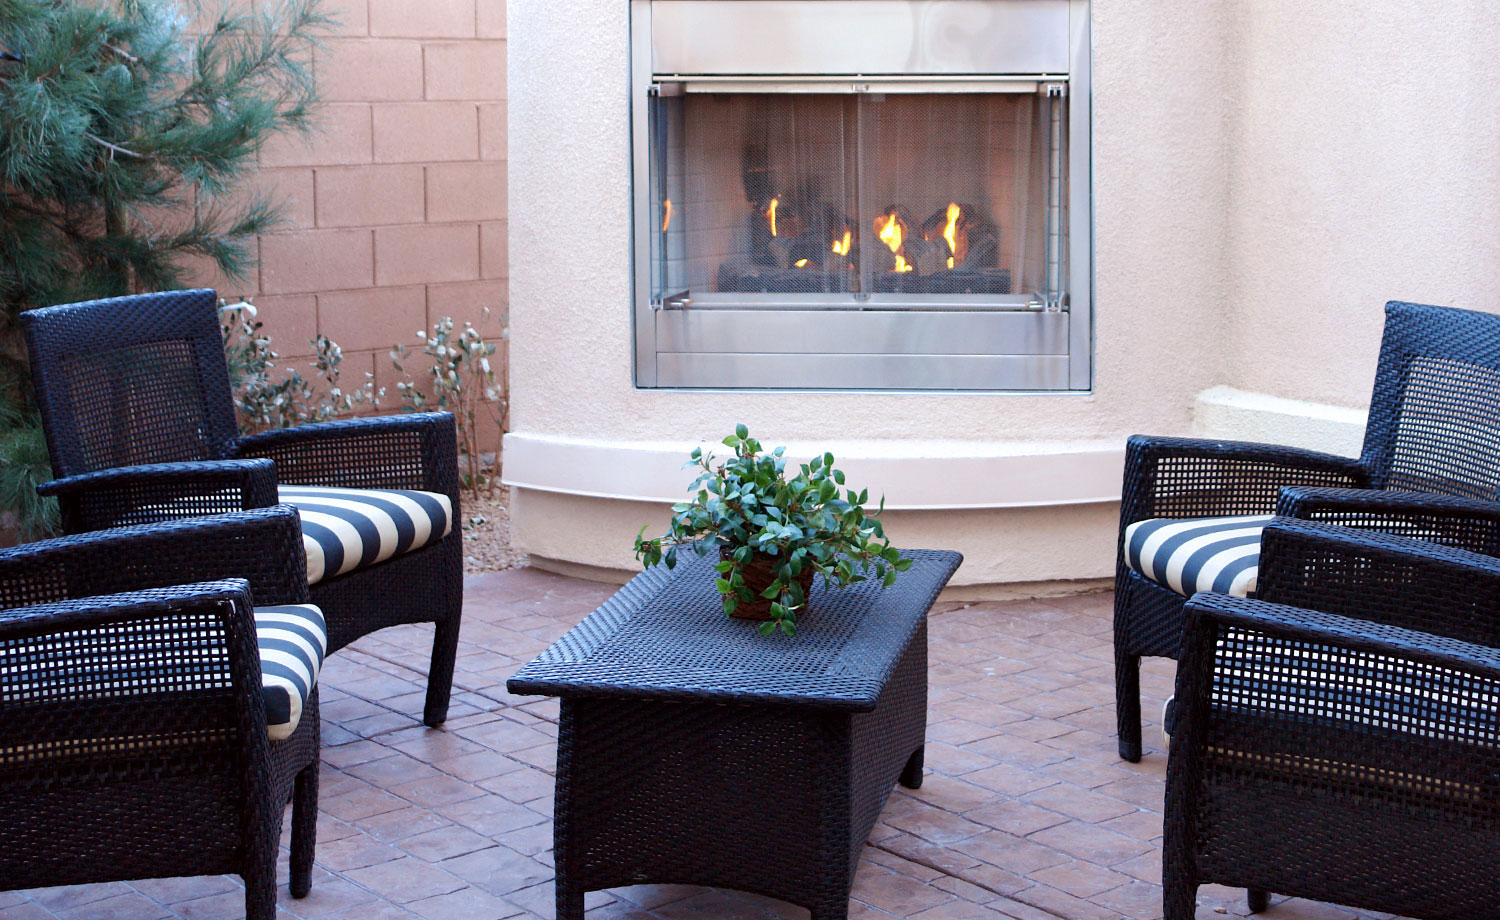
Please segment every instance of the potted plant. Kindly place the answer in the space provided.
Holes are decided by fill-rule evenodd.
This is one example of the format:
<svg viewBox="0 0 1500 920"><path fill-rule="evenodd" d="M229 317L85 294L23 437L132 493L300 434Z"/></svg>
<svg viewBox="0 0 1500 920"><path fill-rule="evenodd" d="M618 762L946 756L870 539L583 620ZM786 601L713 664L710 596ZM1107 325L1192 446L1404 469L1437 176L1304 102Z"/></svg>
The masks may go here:
<svg viewBox="0 0 1500 920"><path fill-rule="evenodd" d="M675 567L679 548L686 545L702 556L714 548L719 554L717 586L726 615L766 621L758 627L763 636L778 631L794 636L796 615L805 606L814 573L821 573L826 583L837 588L874 577L888 587L910 564L887 540L878 517L883 509L883 497L876 511L866 512L867 490L842 489L846 475L833 467L834 457L830 452L801 465L797 474L788 480L783 446L766 453L742 423L722 442L734 451L733 457L715 465L713 454L696 447L685 466L702 469L689 490L697 492L692 500L675 504L668 534L646 540L644 526L635 541L635 557L648 566L664 562L670 568Z"/></svg>

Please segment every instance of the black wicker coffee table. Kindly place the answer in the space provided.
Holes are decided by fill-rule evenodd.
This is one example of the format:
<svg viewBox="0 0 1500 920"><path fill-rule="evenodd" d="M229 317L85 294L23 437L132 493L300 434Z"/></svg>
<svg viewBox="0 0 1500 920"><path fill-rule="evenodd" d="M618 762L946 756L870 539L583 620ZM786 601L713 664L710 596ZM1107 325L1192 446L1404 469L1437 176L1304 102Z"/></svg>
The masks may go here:
<svg viewBox="0 0 1500 920"><path fill-rule="evenodd" d="M555 815L558 920L583 920L586 891L646 883L696 884L755 892L807 907L815 920L845 919L858 855L896 779L915 789L921 780L926 708L927 611L961 561L957 552L907 551L914 564L888 589L866 582L831 591L818 579L794 638L759 636L753 622L724 618L713 583L715 558L686 553L674 572L658 567L645 571L509 681L512 694L561 696Z"/></svg>

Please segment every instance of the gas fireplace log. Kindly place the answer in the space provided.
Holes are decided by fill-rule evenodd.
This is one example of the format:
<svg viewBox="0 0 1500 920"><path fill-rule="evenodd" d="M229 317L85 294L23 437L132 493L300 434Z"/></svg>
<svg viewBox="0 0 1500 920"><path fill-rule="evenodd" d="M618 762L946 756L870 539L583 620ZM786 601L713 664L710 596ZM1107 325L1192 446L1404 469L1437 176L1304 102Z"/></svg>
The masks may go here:
<svg viewBox="0 0 1500 920"><path fill-rule="evenodd" d="M829 293L845 293L855 288L857 282L852 272L842 270L828 271L810 264L804 267L776 267L751 264L743 261L727 261L719 267L716 290L721 293L797 293L806 294Z"/></svg>
<svg viewBox="0 0 1500 920"><path fill-rule="evenodd" d="M901 273L887 272L877 274L874 278L875 293L904 294L982 294L986 295L1009 294L1013 291L1010 269L987 268L983 269L958 268L952 269L945 268L935 274L925 275L914 272Z"/></svg>

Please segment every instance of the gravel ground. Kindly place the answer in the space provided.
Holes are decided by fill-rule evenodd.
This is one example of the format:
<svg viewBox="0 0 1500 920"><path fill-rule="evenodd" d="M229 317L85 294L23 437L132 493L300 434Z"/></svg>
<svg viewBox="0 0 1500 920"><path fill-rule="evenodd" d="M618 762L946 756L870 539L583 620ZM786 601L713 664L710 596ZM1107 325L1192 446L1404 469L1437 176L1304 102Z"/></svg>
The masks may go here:
<svg viewBox="0 0 1500 920"><path fill-rule="evenodd" d="M509 489L501 485L491 498L482 498L477 502L467 495L463 496L465 573L470 575L504 570L526 564L526 556L514 550L510 544Z"/></svg>

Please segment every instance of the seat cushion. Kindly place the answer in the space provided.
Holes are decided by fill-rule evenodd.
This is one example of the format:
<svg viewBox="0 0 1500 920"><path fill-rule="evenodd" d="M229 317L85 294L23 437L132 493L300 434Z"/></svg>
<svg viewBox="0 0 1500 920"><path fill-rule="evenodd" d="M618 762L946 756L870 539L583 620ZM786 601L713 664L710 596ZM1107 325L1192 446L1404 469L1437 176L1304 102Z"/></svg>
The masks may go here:
<svg viewBox="0 0 1500 920"><path fill-rule="evenodd" d="M439 493L411 490L363 489L293 485L280 485L279 500L297 508L301 519L309 585L440 541L451 531L453 514L449 497Z"/></svg>
<svg viewBox="0 0 1500 920"><path fill-rule="evenodd" d="M326 623L320 609L312 604L257 607L253 612L256 626L269 739L274 741L290 737L297 728L306 702L315 688L328 643Z"/></svg>
<svg viewBox="0 0 1500 920"><path fill-rule="evenodd" d="M1256 586L1261 531L1273 519L1272 515L1251 516L1180 519L1149 519L1130 524L1125 531L1125 561L1127 566L1153 582L1185 596L1209 590L1242 597L1251 596Z"/></svg>

